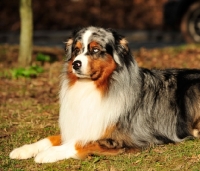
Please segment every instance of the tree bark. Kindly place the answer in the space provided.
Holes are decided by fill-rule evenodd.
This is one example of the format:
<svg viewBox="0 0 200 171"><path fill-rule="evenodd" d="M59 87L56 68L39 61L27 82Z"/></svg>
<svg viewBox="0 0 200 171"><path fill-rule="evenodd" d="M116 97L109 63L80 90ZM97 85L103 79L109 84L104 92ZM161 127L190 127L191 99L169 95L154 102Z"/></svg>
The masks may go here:
<svg viewBox="0 0 200 171"><path fill-rule="evenodd" d="M24 67L28 66L31 64L32 56L32 47L33 27L33 19L32 14L31 1L33 0L20 0L20 14L21 24L20 41L20 47L18 61L19 66Z"/></svg>

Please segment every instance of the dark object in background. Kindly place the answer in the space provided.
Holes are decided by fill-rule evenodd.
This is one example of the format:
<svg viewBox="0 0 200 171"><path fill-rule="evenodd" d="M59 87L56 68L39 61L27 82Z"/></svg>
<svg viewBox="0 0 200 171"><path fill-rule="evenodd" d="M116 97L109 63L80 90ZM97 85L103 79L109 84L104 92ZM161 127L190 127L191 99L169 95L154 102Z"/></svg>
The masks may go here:
<svg viewBox="0 0 200 171"><path fill-rule="evenodd" d="M90 0L49 0L47 1L35 0L32 4L33 15L34 31L43 30L61 31L64 30L72 30L75 28L90 26L90 25L97 26L102 26L107 28L111 28L133 30L158 30L162 29L163 23L163 5L168 0L131 0L127 1L117 0L96 0L98 1ZM0 0L0 33L8 32L9 31L16 32L20 31L19 4L18 0L11 1L5 0Z"/></svg>
<svg viewBox="0 0 200 171"><path fill-rule="evenodd" d="M186 42L191 43L195 43L193 42L200 43L200 1L198 0L169 0L164 6L164 13L163 17L165 25L166 26L169 28L175 29L179 28L183 35Z"/></svg>

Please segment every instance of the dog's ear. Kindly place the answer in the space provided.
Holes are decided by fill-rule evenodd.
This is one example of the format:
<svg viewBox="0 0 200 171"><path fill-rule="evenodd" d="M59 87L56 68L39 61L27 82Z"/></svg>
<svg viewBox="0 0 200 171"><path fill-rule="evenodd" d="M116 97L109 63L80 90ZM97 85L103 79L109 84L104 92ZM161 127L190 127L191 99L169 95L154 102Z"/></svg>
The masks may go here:
<svg viewBox="0 0 200 171"><path fill-rule="evenodd" d="M66 57L66 61L70 60L72 56L72 48L73 40L74 39L70 38L65 42L65 51Z"/></svg>
<svg viewBox="0 0 200 171"><path fill-rule="evenodd" d="M112 34L114 38L114 47L115 51L113 55L114 55L114 58L116 62L120 65L123 63L127 64L131 62L128 61L132 60L132 58L130 50L128 45L128 41L125 38L125 37L119 34L114 30L112 29L108 29Z"/></svg>
<svg viewBox="0 0 200 171"><path fill-rule="evenodd" d="M114 30L110 28L106 29L111 32L115 40L115 45L118 46L116 47L121 46L121 48L125 49L127 52L129 50L128 43L128 42L125 38L125 37L121 35Z"/></svg>

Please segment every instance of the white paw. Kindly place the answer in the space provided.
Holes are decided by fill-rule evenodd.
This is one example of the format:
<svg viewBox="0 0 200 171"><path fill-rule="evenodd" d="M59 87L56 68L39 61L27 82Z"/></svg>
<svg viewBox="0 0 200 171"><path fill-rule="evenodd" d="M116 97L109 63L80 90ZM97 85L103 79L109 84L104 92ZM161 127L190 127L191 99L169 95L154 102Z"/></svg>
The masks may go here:
<svg viewBox="0 0 200 171"><path fill-rule="evenodd" d="M33 145L29 144L31 145L25 145L21 147L15 149L11 152L9 156L10 156L11 159L26 159L30 158L34 156L38 153L37 149L34 148Z"/></svg>
<svg viewBox="0 0 200 171"><path fill-rule="evenodd" d="M56 149L58 148L52 147L44 151L42 151L39 153L37 155L34 160L35 160L36 163L50 163L55 162L59 160L65 159L65 154L64 156L65 151L60 151Z"/></svg>
<svg viewBox="0 0 200 171"><path fill-rule="evenodd" d="M38 163L50 163L65 159L72 158L77 158L76 154L77 152L74 148L74 146L64 144L64 145L59 146L55 146L51 147L44 151L39 152L35 158L35 162Z"/></svg>
<svg viewBox="0 0 200 171"><path fill-rule="evenodd" d="M39 141L35 143L22 146L13 150L10 154L11 155L9 155L11 159L26 159L36 156L40 151L45 150L52 146L51 141L50 143L49 139L45 138L45 139Z"/></svg>

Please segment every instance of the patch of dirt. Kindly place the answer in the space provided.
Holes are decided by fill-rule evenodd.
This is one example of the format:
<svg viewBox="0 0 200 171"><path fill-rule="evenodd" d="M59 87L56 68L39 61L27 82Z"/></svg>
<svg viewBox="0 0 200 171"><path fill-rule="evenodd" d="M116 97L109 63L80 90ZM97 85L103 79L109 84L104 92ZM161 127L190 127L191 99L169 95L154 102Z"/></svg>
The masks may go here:
<svg viewBox="0 0 200 171"><path fill-rule="evenodd" d="M199 45L192 44L190 45L186 45L178 47L172 47L160 49L149 49L142 48L137 51L133 52L136 59L139 65L139 66L149 68L156 68L160 69L171 68L200 68L200 52Z"/></svg>

